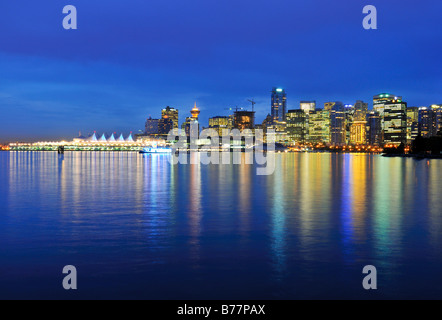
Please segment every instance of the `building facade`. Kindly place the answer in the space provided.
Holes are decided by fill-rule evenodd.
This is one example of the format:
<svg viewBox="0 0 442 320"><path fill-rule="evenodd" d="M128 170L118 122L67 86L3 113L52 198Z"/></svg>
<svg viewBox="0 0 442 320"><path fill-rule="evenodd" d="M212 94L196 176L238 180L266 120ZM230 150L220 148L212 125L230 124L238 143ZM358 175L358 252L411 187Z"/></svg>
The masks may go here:
<svg viewBox="0 0 442 320"><path fill-rule="evenodd" d="M271 96L271 114L274 122L285 122L286 118L287 100L287 96L285 90L281 88L273 88Z"/></svg>

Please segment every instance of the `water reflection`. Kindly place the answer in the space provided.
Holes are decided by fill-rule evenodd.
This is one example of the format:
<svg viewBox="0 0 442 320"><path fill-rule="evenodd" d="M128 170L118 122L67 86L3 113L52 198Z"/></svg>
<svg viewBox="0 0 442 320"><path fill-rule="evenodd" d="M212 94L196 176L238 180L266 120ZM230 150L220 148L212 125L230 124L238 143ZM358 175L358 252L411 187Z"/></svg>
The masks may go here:
<svg viewBox="0 0 442 320"><path fill-rule="evenodd" d="M418 162L411 159L398 159L367 155L311 154L277 154L275 174L268 176L257 176L254 164L230 165L201 165L196 157L187 165L171 165L166 155L141 155L133 153L66 153L63 158L54 153L11 152L0 154L1 167L0 236L2 255L9 258L2 261L1 271L20 280L19 268L38 262L40 266L57 265L74 258L93 274L106 270L106 279L118 285L120 292L142 292L141 297L160 298L158 291L148 290L140 284L155 283L168 292L183 292L183 285L170 280L170 274L179 274L181 283L193 283L189 291L206 293L195 298L226 298L235 293L259 293L259 298L292 298L303 297L301 289L315 297L333 297L337 285L345 297L353 298L363 294L360 290L361 265L376 264L384 277L383 294L407 292L413 284L418 284L415 294L442 294L438 288L427 289L425 280L442 278L442 234L440 161ZM222 277L213 292L204 287ZM124 285L116 281L121 273L128 275ZM39 278L35 271L26 269L31 280ZM106 288L97 286L102 296L110 295ZM407 285L401 283L404 278L412 279Z"/></svg>

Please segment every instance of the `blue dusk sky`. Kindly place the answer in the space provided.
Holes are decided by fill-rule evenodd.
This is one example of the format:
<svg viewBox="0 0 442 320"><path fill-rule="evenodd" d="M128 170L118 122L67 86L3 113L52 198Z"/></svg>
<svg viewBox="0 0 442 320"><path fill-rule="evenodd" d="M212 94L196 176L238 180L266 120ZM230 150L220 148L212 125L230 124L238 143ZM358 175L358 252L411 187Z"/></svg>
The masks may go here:
<svg viewBox="0 0 442 320"><path fill-rule="evenodd" d="M261 122L270 110L270 90L276 86L285 87L288 97L288 109L299 108L299 100L316 100L320 107L324 102L338 100L348 104L363 100L372 104L372 96L385 91L402 96L411 107L442 103L442 29L440 25L442 1L438 0L271 0L111 0L103 1L69 0L18 0L0 2L0 107L1 113L0 142L9 141L72 138L80 131L84 134L99 132L136 132L143 128L146 117L158 118L162 108L168 105L180 109L180 122L187 116L195 101L201 109L201 121L205 126L210 116L229 114L224 108L236 106L248 107L247 99L256 99L257 121ZM378 30L366 31L362 26L364 5L376 5L378 12ZM78 30L64 30L62 9L66 5L75 5L78 11Z"/></svg>

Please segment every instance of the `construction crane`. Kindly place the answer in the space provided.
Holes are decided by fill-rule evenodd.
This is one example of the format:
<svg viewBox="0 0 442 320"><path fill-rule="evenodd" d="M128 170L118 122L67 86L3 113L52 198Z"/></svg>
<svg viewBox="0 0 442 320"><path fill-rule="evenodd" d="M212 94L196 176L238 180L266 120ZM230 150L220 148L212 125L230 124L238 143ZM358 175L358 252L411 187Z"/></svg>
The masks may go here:
<svg viewBox="0 0 442 320"><path fill-rule="evenodd" d="M227 110L231 111L235 110L235 112L238 112L238 110L244 110L244 108L236 106L237 107L225 108L225 110Z"/></svg>
<svg viewBox="0 0 442 320"><path fill-rule="evenodd" d="M252 112L254 112L254 106L256 105L256 101L255 103L254 99L249 100L251 99L247 100L250 102L251 102L252 106Z"/></svg>

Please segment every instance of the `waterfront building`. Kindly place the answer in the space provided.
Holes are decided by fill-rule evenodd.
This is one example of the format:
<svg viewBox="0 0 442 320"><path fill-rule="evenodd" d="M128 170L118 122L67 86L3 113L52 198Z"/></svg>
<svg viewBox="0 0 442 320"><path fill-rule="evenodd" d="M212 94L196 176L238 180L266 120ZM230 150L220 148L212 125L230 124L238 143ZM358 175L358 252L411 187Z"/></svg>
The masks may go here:
<svg viewBox="0 0 442 320"><path fill-rule="evenodd" d="M419 125L418 127L419 119L419 108L417 107L408 107L407 110L407 143L410 144L418 135L418 131Z"/></svg>
<svg viewBox="0 0 442 320"><path fill-rule="evenodd" d="M324 110L327 111L331 111L336 102L328 102L324 103Z"/></svg>
<svg viewBox="0 0 442 320"><path fill-rule="evenodd" d="M387 93L380 93L382 94L375 95L373 98L373 110L379 113L381 120L382 130L385 130L384 118L385 106L386 104L396 102L394 101L400 102L402 101L402 97Z"/></svg>
<svg viewBox="0 0 442 320"><path fill-rule="evenodd" d="M308 142L313 143L319 143L330 144L330 111L324 110L315 110L317 111L310 112L308 122L309 125L308 130Z"/></svg>
<svg viewBox="0 0 442 320"><path fill-rule="evenodd" d="M241 132L247 129L253 130L254 128L255 116L255 112L253 111L235 111L234 116L234 128L240 130Z"/></svg>
<svg viewBox="0 0 442 320"><path fill-rule="evenodd" d="M167 136L174 128L174 124L175 126L173 119L167 117L169 116L165 115L164 115L162 119L159 120L158 125L158 134L160 135Z"/></svg>
<svg viewBox="0 0 442 320"><path fill-rule="evenodd" d="M145 127L145 134L148 135L158 135L159 125L159 119L153 119L150 117L146 120Z"/></svg>
<svg viewBox="0 0 442 320"><path fill-rule="evenodd" d="M384 121L383 136L385 145L394 145L399 146L401 143L406 144L407 142L407 103L399 99L391 102L387 102L383 104L384 108Z"/></svg>
<svg viewBox="0 0 442 320"><path fill-rule="evenodd" d="M298 109L294 110L289 110L286 116L287 128L287 136L288 140L293 142L302 144L306 142L307 136L307 119L308 121L307 113L302 109Z"/></svg>
<svg viewBox="0 0 442 320"><path fill-rule="evenodd" d="M357 100L354 106L354 110L357 111L361 111L366 114L368 111L368 103L366 103L360 100Z"/></svg>
<svg viewBox="0 0 442 320"><path fill-rule="evenodd" d="M300 104L300 109L304 111L307 115L310 111L315 111L316 109L316 101L301 101Z"/></svg>
<svg viewBox="0 0 442 320"><path fill-rule="evenodd" d="M233 127L232 120L231 122L231 117L225 116L218 116L210 118L209 119L209 129L213 129L217 132L220 137L223 136L223 130L231 130Z"/></svg>
<svg viewBox="0 0 442 320"><path fill-rule="evenodd" d="M370 111L367 115L367 141L369 145L374 146L381 146L383 141L382 136L382 129L381 118L380 114L376 111Z"/></svg>
<svg viewBox="0 0 442 320"><path fill-rule="evenodd" d="M116 140L114 134L110 134L112 135L108 138L107 142L116 142Z"/></svg>
<svg viewBox="0 0 442 320"><path fill-rule="evenodd" d="M173 123L173 129L175 129L179 128L179 113L178 109L172 108L168 106L166 108L162 110L162 116L163 120L165 118L171 119Z"/></svg>
<svg viewBox="0 0 442 320"><path fill-rule="evenodd" d="M273 130L275 135L275 142L280 143L282 143L289 142L289 138L287 132L287 123L285 122L276 122L272 124L271 124L266 127L265 132L268 132L269 130Z"/></svg>
<svg viewBox="0 0 442 320"><path fill-rule="evenodd" d="M273 88L273 89L271 93L271 112L272 118L274 122L285 122L287 101L287 96L285 90L281 88Z"/></svg>
<svg viewBox="0 0 442 320"><path fill-rule="evenodd" d="M419 108L419 134L424 138L428 137L432 137L436 136L439 131L441 130L442 126L442 105L433 105L429 107L423 107Z"/></svg>
<svg viewBox="0 0 442 320"><path fill-rule="evenodd" d="M337 146L342 146L346 144L346 126L345 107L342 102L335 102L332 107L330 111L325 111L330 113L330 144Z"/></svg>

